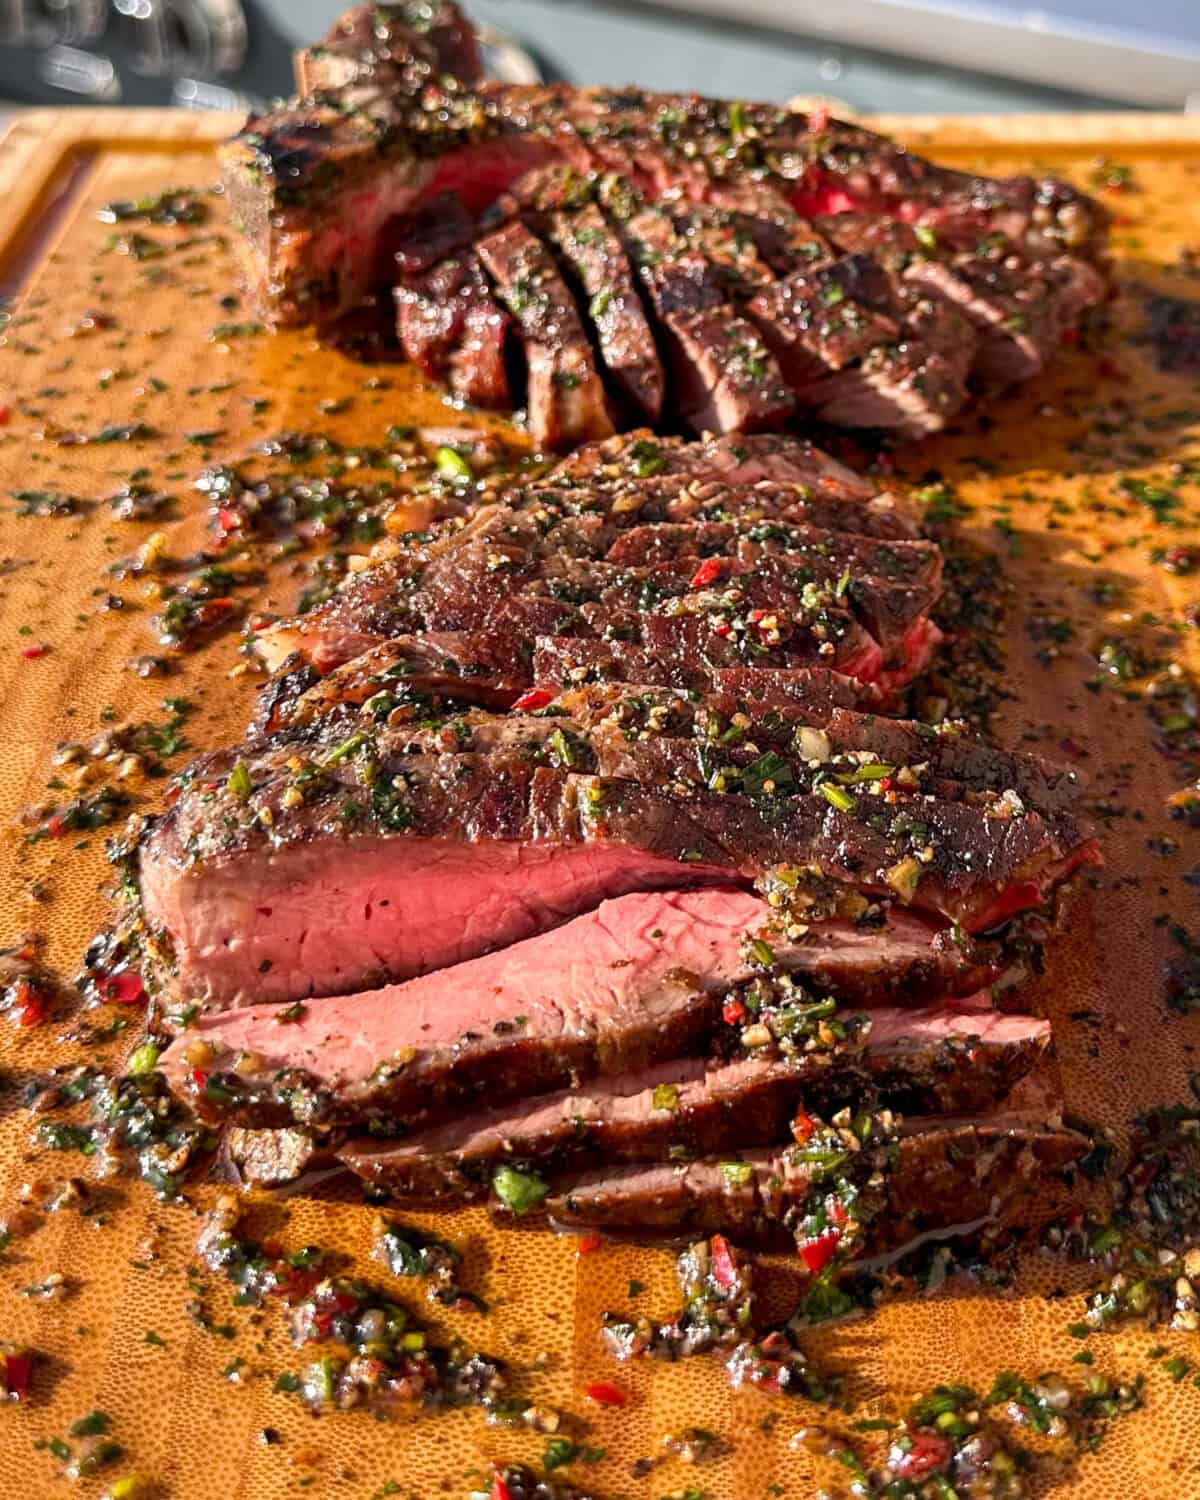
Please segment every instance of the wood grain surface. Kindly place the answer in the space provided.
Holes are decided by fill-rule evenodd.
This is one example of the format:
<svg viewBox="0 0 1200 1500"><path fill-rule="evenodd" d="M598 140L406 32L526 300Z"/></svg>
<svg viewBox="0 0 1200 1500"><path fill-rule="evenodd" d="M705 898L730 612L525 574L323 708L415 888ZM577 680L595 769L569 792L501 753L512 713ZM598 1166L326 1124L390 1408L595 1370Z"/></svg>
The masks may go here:
<svg viewBox="0 0 1200 1500"><path fill-rule="evenodd" d="M180 113L84 112L24 115L0 149L0 290L18 294L0 343L0 944L41 934L48 963L70 977L107 910L102 834L30 844L22 811L46 801L55 744L90 739L106 720L161 718L165 693L196 701L187 736L197 749L241 732L257 682L232 632L161 680L143 681L127 665L153 645L154 586L109 573L159 526L178 555L205 544L206 501L190 487L205 448L232 459L271 431L317 431L355 442L377 441L390 424L463 422L403 366L359 364L301 334L212 337L221 323L251 315L221 306L233 280L219 201L204 244L175 248L187 231L146 229L169 250L150 264L119 252L95 210L107 202L216 178L212 146L232 122ZM1170 573L1153 560L1156 548L1195 545L1200 476L1179 483L1178 526L1163 527L1117 487L1124 476L1161 479L1200 456L1198 374L1162 372L1141 334L1148 292L1200 297L1188 246L1200 248L1200 120L1130 115L885 120L884 126L941 160L1001 174L1045 167L1086 184L1100 156L1131 164L1137 191L1113 195L1121 338L1104 352L1069 350L1054 372L945 436L896 455L900 477L920 483L940 474L968 508L961 531L1004 561L1008 700L997 721L1000 737L1078 763L1105 812L1106 870L1082 884L1035 1000L1053 1020L1069 1107L1121 1135L1138 1109L1186 1098L1200 1023L1165 1008L1163 968L1175 951L1164 915L1197 931L1197 835L1168 816L1167 798L1189 778L1187 761L1163 753L1145 704L1110 686L1088 690L1102 637L1163 638L1186 670L1200 669L1196 640L1197 574ZM214 1191L203 1184L169 1207L127 1175L95 1179L94 1162L34 1149L23 1090L46 1067L87 1057L118 1067L138 1031L135 1020L107 1046L88 1052L60 1026L0 1029L0 1218L19 1201L23 1184L77 1173L92 1185L92 1212L44 1214L0 1256L0 1337L41 1352L31 1400L0 1408L0 1496L55 1497L72 1488L44 1443L94 1407L108 1412L127 1456L112 1472L148 1475L154 1494L186 1500L463 1495L491 1457L538 1459L542 1438L489 1427L472 1411L384 1424L359 1411L315 1419L273 1383L293 1362L279 1311L230 1308L228 1292L205 1275L205 1301L234 1339L207 1332L187 1311L198 1215ZM579 1473L599 1496L657 1499L696 1488L711 1500L813 1497L820 1484L789 1438L820 1413L750 1392L734 1397L707 1361L615 1370L596 1333L602 1309L629 1307L629 1281L644 1282L635 1307L668 1313L675 1299L670 1256L618 1247L577 1258L573 1244L540 1233L500 1234L474 1212L420 1218L465 1247L467 1282L492 1302L487 1318L450 1315L433 1320L512 1362L523 1389L565 1409L607 1458ZM808 1338L813 1361L842 1370L870 1416L942 1379L988 1385L998 1370L1068 1368L1086 1278L1031 1254L1014 1291L908 1298L861 1322ZM1052 1493L1085 1500L1200 1498L1200 1392L1147 1358L1151 1337L1128 1333L1091 1340L1097 1370L1147 1376L1146 1408L1116 1425L1099 1453L1061 1467ZM334 1247L368 1270L373 1211L344 1183L250 1204L254 1231ZM629 1466L689 1422L718 1431L729 1452L695 1470L671 1459L635 1480ZM117 522L105 500L140 469L177 498L168 522ZM68 518L18 516L11 494L26 489L63 491L95 504ZM281 560L260 593L262 608L292 609L299 587L295 562ZM623 1411L588 1411L581 1390L601 1375L622 1380L632 1399ZM112 423L142 422L155 433L127 443L63 445ZM56 1271L66 1276L68 1296L47 1302L21 1292ZM157 786L132 782L139 807L154 808ZM235 1354L247 1361L238 1383L221 1374ZM1181 1334L1160 1341L1196 1359Z"/></svg>

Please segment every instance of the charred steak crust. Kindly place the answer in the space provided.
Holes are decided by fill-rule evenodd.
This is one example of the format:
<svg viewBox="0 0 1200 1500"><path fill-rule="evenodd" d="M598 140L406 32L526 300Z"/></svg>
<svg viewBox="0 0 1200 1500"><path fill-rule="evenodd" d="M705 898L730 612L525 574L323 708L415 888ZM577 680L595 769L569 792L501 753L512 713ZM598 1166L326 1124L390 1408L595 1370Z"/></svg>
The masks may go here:
<svg viewBox="0 0 1200 1500"><path fill-rule="evenodd" d="M864 1253L872 1255L902 1248L920 1235L944 1233L1020 1218L1087 1149L1087 1137L1060 1126L1010 1122L1000 1115L964 1121L915 1119L906 1123L885 1181L886 1206L869 1221ZM809 1193L811 1169L785 1152L742 1152L720 1161L708 1158L678 1166L621 1166L594 1171L555 1190L544 1203L550 1220L566 1228L645 1240L678 1239L717 1231L728 1233L742 1243L785 1249L794 1243L790 1222L803 1208Z"/></svg>
<svg viewBox="0 0 1200 1500"><path fill-rule="evenodd" d="M473 1201L486 1195L495 1166L508 1161L553 1174L575 1171L598 1163L662 1161L775 1143L785 1138L798 1108L812 1114L871 1102L924 1112L965 1113L994 1107L1037 1063L1049 1039L1049 1025L1028 1018L938 1010L876 1014L871 1018L880 1038L844 1057L821 1055L714 1063L703 1058L686 1059L640 1073L595 1080L587 1087L490 1109L396 1141L358 1136L337 1147L338 1158L373 1186L399 1198L433 1203Z"/></svg>

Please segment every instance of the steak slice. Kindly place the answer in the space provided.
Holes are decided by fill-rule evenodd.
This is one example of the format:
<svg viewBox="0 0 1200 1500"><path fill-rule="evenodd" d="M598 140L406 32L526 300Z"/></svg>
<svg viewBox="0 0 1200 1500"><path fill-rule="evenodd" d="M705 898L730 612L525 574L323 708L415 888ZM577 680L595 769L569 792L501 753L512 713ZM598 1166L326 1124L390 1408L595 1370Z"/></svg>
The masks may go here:
<svg viewBox="0 0 1200 1500"><path fill-rule="evenodd" d="M284 737L201 756L170 812L149 825L136 854L144 923L170 954L169 988L176 998L231 1003L343 992L428 971L540 932L604 898L637 890L762 878L778 866L818 872L835 888L871 897L898 897L915 909L980 932L1037 903L1078 865L1100 859L1092 832L1067 812L1042 815L1003 795L984 805L930 798L882 813L868 787L844 785L815 794L780 795L763 781L758 795L704 789L682 797L637 783L539 766L523 754L409 756L383 733L359 731L333 748Z"/></svg>
<svg viewBox="0 0 1200 1500"><path fill-rule="evenodd" d="M780 694L803 701L854 704L879 701L881 695L877 687L823 668L721 668L703 660L663 660L641 646L626 641L565 636L539 638L535 640L530 679L545 691L563 691L587 684L651 684L684 691L704 691L715 685L750 683L764 696L769 685Z"/></svg>
<svg viewBox="0 0 1200 1500"><path fill-rule="evenodd" d="M482 77L482 64L475 30L454 0L404 0L400 3L359 5L340 16L320 43L296 54L297 83L301 95L332 91L352 84L361 85L374 81L384 84L399 84L416 69L435 79L441 75L452 75L471 85Z"/></svg>
<svg viewBox="0 0 1200 1500"><path fill-rule="evenodd" d="M325 672L393 636L425 631L515 632L520 640L547 634L616 634L677 656L682 652L728 666L739 660L787 659L794 665L822 664L871 683L885 665L906 680L921 669L938 636L928 616L939 590L832 569L802 555L769 554L750 560L729 558L708 587L691 558L647 568L626 568L573 555L607 540L587 516L548 532L542 510L520 517L498 509L493 527L484 513L444 545L417 547L353 576L332 599L294 620L278 622L259 633L258 652L275 666L297 652Z"/></svg>
<svg viewBox="0 0 1200 1500"><path fill-rule="evenodd" d="M442 262L394 290L399 338L407 358L433 379L445 381L459 397L474 405L486 408L509 408L513 405L504 360L506 334L511 320L494 299L477 258L469 253Z"/></svg>
<svg viewBox="0 0 1200 1500"><path fill-rule="evenodd" d="M587 297L587 315L595 331L601 360L615 386L640 418L657 423L663 412L665 377L656 345L621 242L595 203L575 213L553 213L548 226L550 237Z"/></svg>
<svg viewBox="0 0 1200 1500"><path fill-rule="evenodd" d="M961 310L978 331L979 342L975 360L976 373L988 384L1004 385L1026 380L1039 373L1057 351L1065 332L1075 327L1086 309L1103 301L1107 291L1102 278L1090 267L1066 256L1048 266L1024 263L1018 255L962 255L947 264L931 261L916 262L906 273L907 282Z"/></svg>
<svg viewBox="0 0 1200 1500"><path fill-rule="evenodd" d="M694 696L641 684L594 686L565 693L546 707L542 722L548 732L565 721L583 738L600 728L614 730L632 748L662 739L690 741L719 759L722 753L771 751L791 759L791 773L802 778L806 769L849 772L856 766L886 771L885 779L923 791L922 775L929 774L959 783L971 791L998 795L1011 788L1023 802L1043 813L1076 808L1083 788L1078 772L1027 752L1008 752L971 733L963 724L951 721L935 729L923 723L852 711L818 696L763 708L755 695L713 691ZM468 727L482 721L482 715L464 715Z"/></svg>
<svg viewBox="0 0 1200 1500"><path fill-rule="evenodd" d="M781 425L794 409L794 401L768 348L732 302L728 269L679 233L667 212L646 208L619 225L623 240L640 274L659 326L672 375L674 400L686 424L697 432L753 432Z"/></svg>
<svg viewBox="0 0 1200 1500"><path fill-rule="evenodd" d="M817 227L796 213L786 196L760 179L746 177L730 179L711 185L708 195L709 213L716 210L738 235L749 235L760 257L778 276L787 276L798 270L833 257L830 243ZM704 211L691 208L692 215Z"/></svg>
<svg viewBox="0 0 1200 1500"><path fill-rule="evenodd" d="M617 435L607 441L584 445L559 463L540 487L585 487L651 480L719 480L732 485L752 485L764 481L803 486L830 497L868 501L877 493L874 485L806 440L775 434L734 434L691 441L676 437L661 437L646 428Z"/></svg>
<svg viewBox="0 0 1200 1500"><path fill-rule="evenodd" d="M746 937L771 917L759 898L729 888L696 892L639 893L604 903L554 932L397 985L352 996L317 999L281 1025L279 1008L262 1004L203 1018L165 1051L161 1064L173 1090L230 1117L254 1125L358 1123L383 1118L396 1125L480 1099L495 1103L602 1075L631 1071L689 1051L713 1032L722 993L755 972ZM198 1086L194 1077L197 1039L212 1052L207 1078ZM233 1061L241 1057L239 1071L226 1078Z"/></svg>
<svg viewBox="0 0 1200 1500"><path fill-rule="evenodd" d="M973 350L970 327L964 320L936 321L924 310L919 327L913 320L918 308L907 305L889 274L874 260L864 255L850 255L796 273L757 294L747 309L800 401L824 417L835 411L837 423L850 426L893 427L912 437L936 431L966 403L965 378Z"/></svg>
<svg viewBox="0 0 1200 1500"><path fill-rule="evenodd" d="M894 1165L885 1180L886 1204L866 1227L865 1255L898 1251L919 1237L969 1231L990 1224L1016 1222L1031 1212L1045 1212L1052 1180L1072 1166L1088 1149L1087 1137L1059 1125L1030 1123L1022 1113L1010 1118L1000 1111L960 1122L918 1117L904 1124ZM723 1232L741 1244L783 1248L793 1242L792 1227L809 1203L813 1170L796 1150L735 1152L723 1161L707 1158L680 1165L633 1165L595 1170L552 1192L544 1204L548 1215L559 1227L641 1240L663 1240Z"/></svg>
<svg viewBox="0 0 1200 1500"><path fill-rule="evenodd" d="M527 400L530 430L540 448L565 448L610 435L614 431L600 377L575 303L546 247L519 221L511 221L477 242L476 253L496 285L498 296L514 318L524 348L528 380Z"/></svg>
<svg viewBox="0 0 1200 1500"><path fill-rule="evenodd" d="M643 1072L596 1079L590 1086L492 1108L395 1141L359 1137L337 1149L338 1158L374 1188L426 1202L464 1202L487 1195L493 1168L507 1160L556 1174L597 1163L664 1161L780 1142L799 1108L822 1116L851 1102L860 1108L872 1098L884 1104L961 1113L993 1107L1038 1062L1050 1040L1047 1022L993 1012L940 1008L923 1011L873 1011L865 1048L843 1059L813 1054L798 1058L712 1062L700 1057L665 1063Z"/></svg>
<svg viewBox="0 0 1200 1500"><path fill-rule="evenodd" d="M340 993L437 969L531 936L616 894L730 880L734 874L723 851L695 829L672 801L649 794L647 806L635 810L627 796L603 817L604 784L545 768L478 757L410 757L367 787L341 774L353 768L353 755L300 782L304 801L290 807L281 799L296 779L287 762L306 763L287 742L261 760L250 750L217 753L195 763L196 779L167 815L147 832L139 858L144 917L151 931L166 933L172 952L171 993L183 999L229 1004ZM253 809L228 790L229 777L248 752L262 802ZM258 813L268 802L274 806L269 834Z"/></svg>
<svg viewBox="0 0 1200 1500"><path fill-rule="evenodd" d="M449 646L446 661L461 659L473 664L465 676L479 675L476 668L487 661L500 664L505 682L520 670L521 643L543 633L567 633L588 628L576 607L542 594L498 592L481 597L468 588L444 591L438 599L422 598L405 588L421 565L411 556L400 566L381 565L310 613L276 623L258 633L256 652L273 670L297 655L325 673L395 638L407 640L419 634L435 643L427 655L436 664L441 643L448 637L467 638L466 645Z"/></svg>
<svg viewBox="0 0 1200 1500"><path fill-rule="evenodd" d="M634 527L619 534L604 556L611 562L635 566L654 566L674 559L718 557L733 549L738 557L752 562L764 554L784 553L802 557L814 581L838 580L846 568L890 582L935 588L940 584L943 566L942 550L933 541L881 540L863 535L794 522L738 518L731 521L666 522Z"/></svg>

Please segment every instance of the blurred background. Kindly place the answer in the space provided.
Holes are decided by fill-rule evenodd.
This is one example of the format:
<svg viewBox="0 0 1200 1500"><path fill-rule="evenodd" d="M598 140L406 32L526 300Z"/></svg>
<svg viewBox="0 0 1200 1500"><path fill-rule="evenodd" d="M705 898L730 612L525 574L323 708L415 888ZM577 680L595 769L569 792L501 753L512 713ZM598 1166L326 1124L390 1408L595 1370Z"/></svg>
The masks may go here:
<svg viewBox="0 0 1200 1500"><path fill-rule="evenodd" d="M954 112L1112 108L1200 109L1200 0L1049 0L1035 9L1017 0L673 0L658 4L607 3L603 0L466 0L471 15L489 29L491 72L516 81L549 79L691 90L734 97L783 98L794 94L831 96L857 111ZM332 0L0 0L0 108L37 104L175 105L192 108L242 108L291 91L291 48L320 36L344 5Z"/></svg>

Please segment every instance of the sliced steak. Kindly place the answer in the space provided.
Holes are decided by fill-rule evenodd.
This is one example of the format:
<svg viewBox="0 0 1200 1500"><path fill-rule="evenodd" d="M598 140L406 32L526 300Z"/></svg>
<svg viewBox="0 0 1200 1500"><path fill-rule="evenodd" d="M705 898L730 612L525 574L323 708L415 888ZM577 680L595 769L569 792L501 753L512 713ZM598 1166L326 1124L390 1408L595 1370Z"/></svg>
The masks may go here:
<svg viewBox="0 0 1200 1500"><path fill-rule="evenodd" d="M1006 752L970 732L963 724L951 721L939 727L858 712L813 696L764 708L753 693L683 694L646 685L608 685L567 692L545 707L544 727L550 732L563 720L581 737L604 727L617 732L632 747L664 738L690 740L716 757L737 750L759 753L769 750L792 760L791 773L802 778L806 769L852 774L855 766L914 791L928 790L920 779L927 774L961 783L967 789L999 796L1010 790L1040 813L1077 808L1083 787L1078 772L1027 752ZM483 715L465 715L467 726L482 721Z"/></svg>
<svg viewBox="0 0 1200 1500"><path fill-rule="evenodd" d="M886 670L902 682L919 672L938 637L928 615L939 591L927 585L907 585L823 565L819 555L771 554L728 558L719 568L712 558L698 570L692 558L648 568L624 567L576 555L607 543L600 516L575 517L569 525L548 530L543 509L522 516L497 511L498 527L469 526L443 546L415 547L352 577L330 601L294 620L279 622L259 632L258 653L275 666L297 652L324 672L394 636L450 631L528 639L543 635L600 635L637 641L674 659L682 653L721 666L758 660L793 665L822 665L872 683Z"/></svg>
<svg viewBox="0 0 1200 1500"><path fill-rule="evenodd" d="M780 693L812 701L840 701L849 704L878 701L881 696L875 684L868 684L821 667L781 669L718 666L703 659L674 659L665 661L643 647L626 641L564 636L537 638L531 665L531 680L547 692L571 689L590 683L652 684L687 691L704 691L715 684L753 682L764 692L769 684Z"/></svg>
<svg viewBox="0 0 1200 1500"><path fill-rule="evenodd" d="M250 755L259 790L253 807L228 788L233 768L243 761L238 751L200 760L191 788L147 835L139 857L144 916L151 929L166 935L172 952L169 990L178 997L229 1004L343 992L436 969L539 933L612 895L728 879L734 874L723 851L691 826L674 803L648 794L650 805L636 812L623 796L608 813L603 783L544 768L470 757L405 758L402 787L387 770L368 787L358 783L352 755L299 783L304 801L289 807L283 798L296 776L287 763L307 764L286 743L263 764ZM275 821L269 833L258 813L269 801Z"/></svg>
<svg viewBox="0 0 1200 1500"><path fill-rule="evenodd" d="M732 485L752 485L763 481L799 485L830 497L870 501L877 493L875 486L806 440L775 434L739 434L713 437L695 442L676 437L658 437L649 429L640 429L597 443L586 445L558 464L544 483L548 487L608 485L650 480L719 481Z"/></svg>
<svg viewBox="0 0 1200 1500"><path fill-rule="evenodd" d="M513 405L505 365L505 338L511 320L494 299L477 257L464 253L395 288L398 336L407 357L432 378L447 382L455 394L474 405L486 408L508 408Z"/></svg>
<svg viewBox="0 0 1200 1500"><path fill-rule="evenodd" d="M719 557L733 548L739 557L752 561L761 555L781 552L802 557L814 581L837 580L847 568L894 583L938 587L944 566L941 549L933 542L876 539L854 532L846 532L799 523L738 518L732 521L667 522L630 528L619 535L605 554L608 561L626 565L652 566L679 558Z"/></svg>
<svg viewBox="0 0 1200 1500"><path fill-rule="evenodd" d="M541 448L565 448L607 436L614 430L590 347L575 304L548 250L520 221L512 221L478 241L476 253L495 284L498 297L513 316L524 347L528 380L527 401L531 434Z"/></svg>
<svg viewBox="0 0 1200 1500"><path fill-rule="evenodd" d="M1057 1125L1011 1122L999 1113L962 1122L916 1119L906 1122L894 1166L885 1179L886 1204L867 1226L864 1254L891 1252L922 1236L975 1229L982 1225L1013 1221L1048 1207L1047 1192L1055 1177L1071 1167L1088 1149L1087 1137ZM642 1240L662 1240L724 1232L741 1243L786 1248L811 1196L813 1169L799 1149L735 1152L723 1161L708 1158L680 1165L636 1165L596 1170L551 1193L545 1211L561 1227Z"/></svg>
<svg viewBox="0 0 1200 1500"><path fill-rule="evenodd" d="M174 1091L246 1123L311 1125L386 1119L395 1125L471 1101L495 1103L593 1077L634 1070L688 1051L712 1033L723 992L756 972L746 940L771 914L763 902L735 889L629 895L576 918L558 931L420 978L359 995L314 1000L281 1023L279 1008L262 1004L202 1019L168 1048L161 1063ZM199 1085L194 1077L198 1042L212 1054Z"/></svg>
<svg viewBox="0 0 1200 1500"><path fill-rule="evenodd" d="M549 220L549 233L563 259L581 286L603 364L615 386L641 419L657 422L663 411L665 380L662 363L622 244L598 207L592 204L575 213L555 213Z"/></svg>
<svg viewBox="0 0 1200 1500"><path fill-rule="evenodd" d="M873 1012L866 1047L842 1059L816 1053L796 1059L744 1060L720 1064L697 1058L667 1063L643 1072L598 1079L589 1086L491 1109L397 1141L356 1138L337 1148L341 1160L374 1188L428 1202L469 1201L486 1195L493 1169L507 1160L553 1173L578 1170L595 1163L664 1161L781 1142L799 1107L822 1116L851 1102L861 1109L867 1100L960 1113L992 1107L1035 1065L1050 1040L1049 1024L1032 1018L948 1009Z"/></svg>
<svg viewBox="0 0 1200 1500"><path fill-rule="evenodd" d="M538 765L523 754L409 756L384 733L359 731L332 749L283 737L200 757L172 809L148 829L137 855L144 921L170 955L169 986L177 998L230 1002L332 993L423 972L534 934L607 897L635 890L760 878L777 865L816 871L838 888L889 897L977 932L1037 903L1079 864L1099 859L1092 833L1068 812L1041 815L1004 796L987 805L931 798L881 811L865 786L823 787L818 794L781 795L764 780L756 795L704 789L680 797L659 788Z"/></svg>
<svg viewBox="0 0 1200 1500"><path fill-rule="evenodd" d="M735 233L749 236L762 260L779 276L786 276L807 266L832 258L833 252L829 241L818 228L795 212L786 196L760 179L745 177L712 184L707 200L732 226Z"/></svg>
<svg viewBox="0 0 1200 1500"><path fill-rule="evenodd" d="M696 432L753 432L780 426L794 409L794 400L772 356L753 326L739 313L732 299L728 264L717 261L678 231L668 213L648 208L619 224L623 240L644 284L660 328L672 375L674 400L686 423Z"/></svg>
<svg viewBox="0 0 1200 1500"><path fill-rule="evenodd" d="M1039 373L1056 353L1065 333L1076 327L1085 310L1102 302L1107 292L1103 279L1087 264L1064 257L1048 265L1029 264L1014 255L960 255L950 262L919 261L906 271L906 280L927 294L960 309L978 330L979 342L974 365L979 376L989 384L1004 385L1026 380Z"/></svg>

